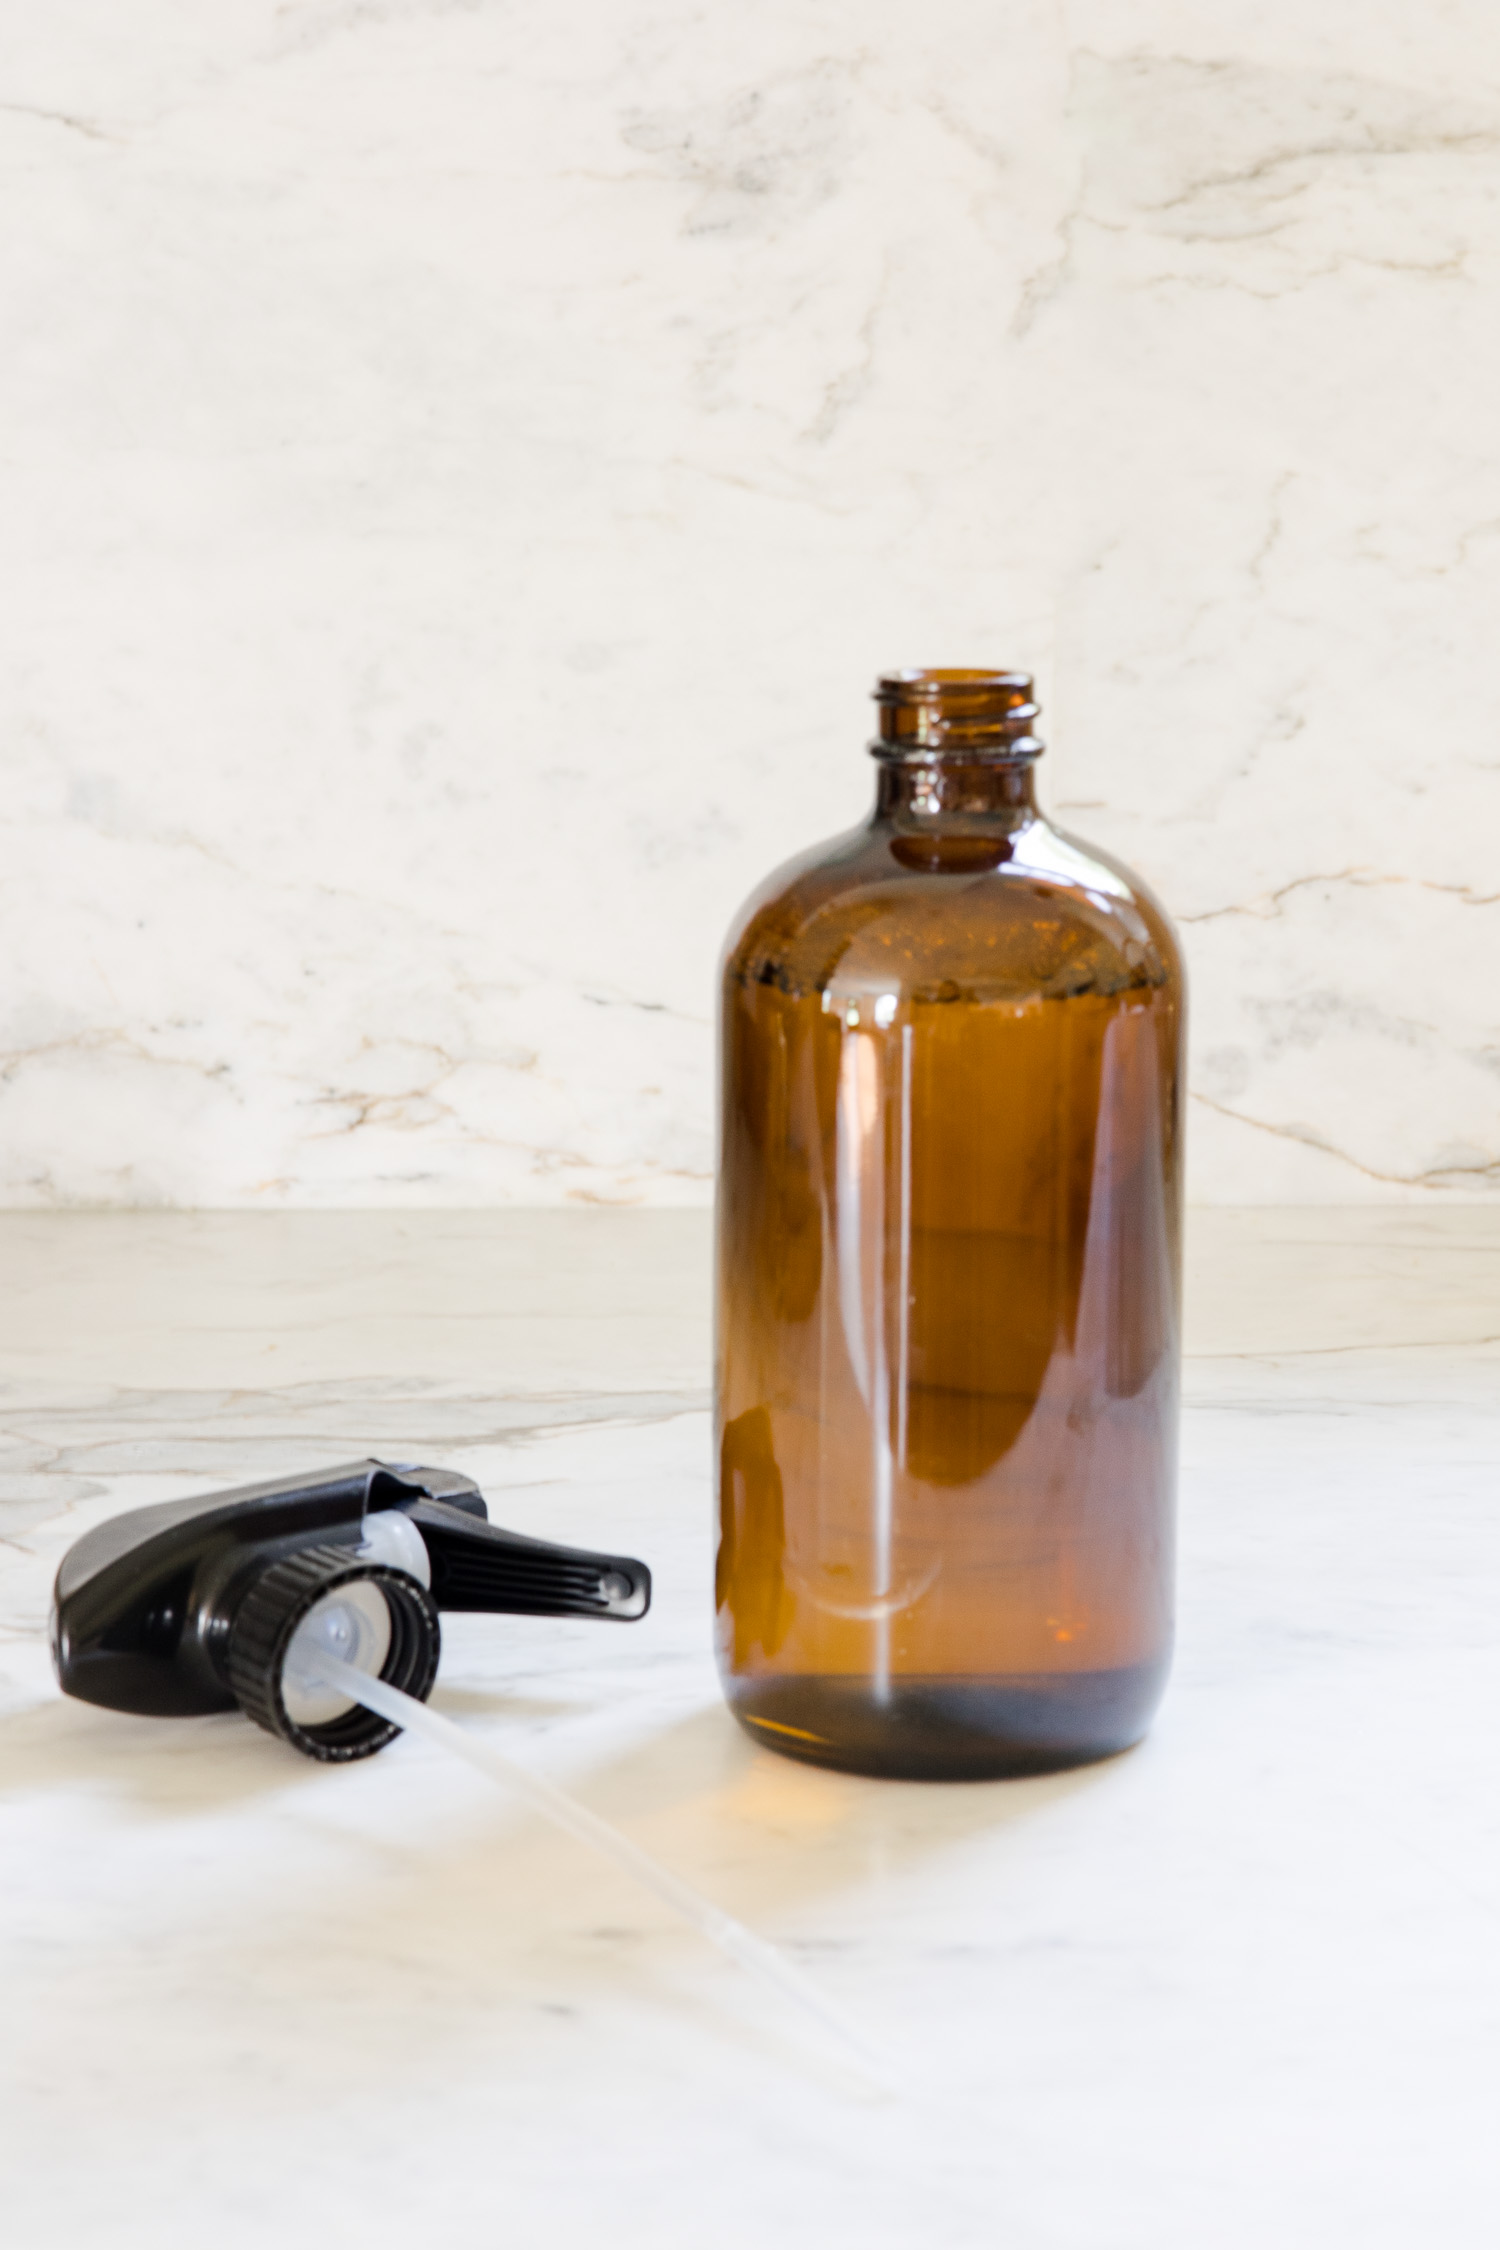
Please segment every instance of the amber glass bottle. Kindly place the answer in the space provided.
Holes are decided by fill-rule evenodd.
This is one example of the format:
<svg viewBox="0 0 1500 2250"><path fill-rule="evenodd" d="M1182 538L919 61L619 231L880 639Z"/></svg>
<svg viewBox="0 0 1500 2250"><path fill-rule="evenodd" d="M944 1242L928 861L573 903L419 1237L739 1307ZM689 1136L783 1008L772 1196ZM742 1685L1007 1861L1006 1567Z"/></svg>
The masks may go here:
<svg viewBox="0 0 1500 2250"><path fill-rule="evenodd" d="M729 1705L756 1738L793 1756L861 1772L910 1777L979 1777L1067 1767L1125 1748L1148 1726L1169 1666L1179 1337L1182 966L1168 919L1137 878L1047 824L1035 805L1032 681L1023 673L941 670L894 673L879 682L878 793L869 822L785 866L752 898L729 937L723 977L721 1156L717 1272L718 1650Z"/></svg>

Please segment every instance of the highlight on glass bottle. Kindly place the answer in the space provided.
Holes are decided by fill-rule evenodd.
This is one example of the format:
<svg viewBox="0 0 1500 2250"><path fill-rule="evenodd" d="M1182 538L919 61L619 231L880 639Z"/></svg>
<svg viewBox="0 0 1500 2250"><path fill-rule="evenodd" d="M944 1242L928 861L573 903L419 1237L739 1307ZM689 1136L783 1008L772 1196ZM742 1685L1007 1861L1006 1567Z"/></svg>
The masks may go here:
<svg viewBox="0 0 1500 2250"><path fill-rule="evenodd" d="M878 682L877 796L870 820L779 870L751 900L730 935L723 972L721 1148L717 1230L718 1654L728 1703L754 1737L793 1756L858 1771L908 1777L992 1776L1073 1765L1128 1747L1149 1725L1170 1661L1180 1282L1182 970L1170 923L1138 878L1046 822L1035 804L1032 680L1021 672L923 669Z"/></svg>

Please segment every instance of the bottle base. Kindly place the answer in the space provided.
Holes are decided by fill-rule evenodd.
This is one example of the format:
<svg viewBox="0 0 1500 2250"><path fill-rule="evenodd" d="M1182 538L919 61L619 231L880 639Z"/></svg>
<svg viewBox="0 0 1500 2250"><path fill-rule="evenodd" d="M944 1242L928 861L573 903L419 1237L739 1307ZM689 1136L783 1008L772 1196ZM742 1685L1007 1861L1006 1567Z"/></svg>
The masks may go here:
<svg viewBox="0 0 1500 2250"><path fill-rule="evenodd" d="M883 1684L862 1675L839 1675L725 1680L724 1689L731 1711L753 1740L796 1760L872 1777L943 1781L1016 1777L1058 1771L1098 1761L1132 1747L1145 1734L1164 1687L1168 1664L1161 1662L1087 1673L979 1677L909 1676Z"/></svg>

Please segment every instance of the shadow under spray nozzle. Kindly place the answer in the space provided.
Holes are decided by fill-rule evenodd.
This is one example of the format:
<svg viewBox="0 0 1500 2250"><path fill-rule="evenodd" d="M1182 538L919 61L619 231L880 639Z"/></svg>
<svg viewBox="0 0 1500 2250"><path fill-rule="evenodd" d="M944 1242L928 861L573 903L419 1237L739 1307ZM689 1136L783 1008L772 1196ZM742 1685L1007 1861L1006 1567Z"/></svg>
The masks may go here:
<svg viewBox="0 0 1500 2250"><path fill-rule="evenodd" d="M527 1538L491 1525L478 1486L453 1472L364 1461L311 1476L291 1477L126 1513L87 1534L68 1551L58 1572L52 1617L52 1656L64 1692L109 1708L158 1716L192 1715L235 1707L309 1757L337 1762L371 1755L399 1731L390 1721L341 1695L303 1686L287 1654L319 1648L421 1700L430 1693L439 1663L441 1610L637 1621L649 1610L652 1579L642 1561Z"/></svg>

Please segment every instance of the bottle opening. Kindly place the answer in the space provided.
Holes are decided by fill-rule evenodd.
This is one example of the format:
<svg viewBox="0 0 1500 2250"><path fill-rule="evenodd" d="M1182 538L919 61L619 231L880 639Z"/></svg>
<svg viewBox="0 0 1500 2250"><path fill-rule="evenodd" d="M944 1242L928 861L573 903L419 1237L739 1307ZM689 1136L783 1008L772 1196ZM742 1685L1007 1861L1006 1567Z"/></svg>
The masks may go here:
<svg viewBox="0 0 1500 2250"><path fill-rule="evenodd" d="M1033 699L1034 679L1030 673L979 668L911 668L881 675L873 692L880 711L878 740L872 746L877 756L896 757L933 753L987 758L1028 759L1040 754L1044 744L1030 731L1040 709Z"/></svg>

